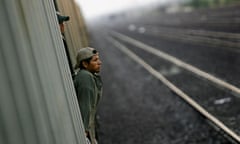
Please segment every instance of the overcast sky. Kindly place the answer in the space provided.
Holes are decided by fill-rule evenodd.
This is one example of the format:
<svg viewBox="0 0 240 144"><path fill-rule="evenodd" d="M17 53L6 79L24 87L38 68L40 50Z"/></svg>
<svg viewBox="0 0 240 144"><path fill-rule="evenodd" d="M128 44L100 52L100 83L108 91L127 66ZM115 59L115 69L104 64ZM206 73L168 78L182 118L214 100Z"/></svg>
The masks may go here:
<svg viewBox="0 0 240 144"><path fill-rule="evenodd" d="M84 16L89 18L104 14L111 12L122 10L125 8L129 8L131 7L144 5L155 2L163 3L168 1L170 0L77 0L75 1L79 4L84 15Z"/></svg>

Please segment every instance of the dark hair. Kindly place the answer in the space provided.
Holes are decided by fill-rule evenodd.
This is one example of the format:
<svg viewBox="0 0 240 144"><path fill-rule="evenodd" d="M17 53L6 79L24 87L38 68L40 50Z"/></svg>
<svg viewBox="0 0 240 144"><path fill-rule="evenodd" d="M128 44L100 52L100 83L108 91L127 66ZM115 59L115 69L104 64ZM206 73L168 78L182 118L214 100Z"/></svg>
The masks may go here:
<svg viewBox="0 0 240 144"><path fill-rule="evenodd" d="M84 65L83 67L83 62L87 62L89 64L92 58L92 57L85 59L80 62L79 68L81 69L85 69Z"/></svg>

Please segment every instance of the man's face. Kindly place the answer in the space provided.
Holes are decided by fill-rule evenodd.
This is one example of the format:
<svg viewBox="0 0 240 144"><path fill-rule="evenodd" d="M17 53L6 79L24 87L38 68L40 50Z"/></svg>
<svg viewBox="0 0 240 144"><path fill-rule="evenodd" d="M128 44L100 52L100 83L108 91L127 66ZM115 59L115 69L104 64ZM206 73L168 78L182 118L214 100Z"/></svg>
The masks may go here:
<svg viewBox="0 0 240 144"><path fill-rule="evenodd" d="M97 73L100 72L101 65L102 63L99 57L99 54L98 53L94 55L88 64L86 64L86 70L87 70L93 73Z"/></svg>
<svg viewBox="0 0 240 144"><path fill-rule="evenodd" d="M59 24L61 33L63 34L64 32L64 23L60 23L62 24Z"/></svg>

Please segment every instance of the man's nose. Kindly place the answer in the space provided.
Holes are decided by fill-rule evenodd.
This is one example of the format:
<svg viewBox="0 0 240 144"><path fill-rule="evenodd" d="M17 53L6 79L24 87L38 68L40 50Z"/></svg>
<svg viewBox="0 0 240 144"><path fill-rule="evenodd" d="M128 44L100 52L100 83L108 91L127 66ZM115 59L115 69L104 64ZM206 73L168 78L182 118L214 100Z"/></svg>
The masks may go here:
<svg viewBox="0 0 240 144"><path fill-rule="evenodd" d="M99 64L102 64L102 62L103 61L99 60Z"/></svg>

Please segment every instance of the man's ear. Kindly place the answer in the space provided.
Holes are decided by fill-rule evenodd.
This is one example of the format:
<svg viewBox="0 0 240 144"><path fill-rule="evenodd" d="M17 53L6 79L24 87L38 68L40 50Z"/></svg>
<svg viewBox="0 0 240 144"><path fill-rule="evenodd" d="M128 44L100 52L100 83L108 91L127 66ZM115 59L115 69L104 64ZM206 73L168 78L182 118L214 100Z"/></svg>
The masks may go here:
<svg viewBox="0 0 240 144"><path fill-rule="evenodd" d="M85 68L87 68L88 67L88 63L85 61L82 62L82 63Z"/></svg>

